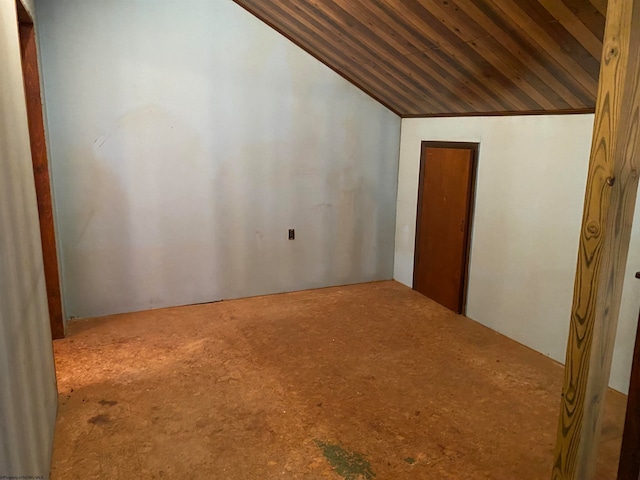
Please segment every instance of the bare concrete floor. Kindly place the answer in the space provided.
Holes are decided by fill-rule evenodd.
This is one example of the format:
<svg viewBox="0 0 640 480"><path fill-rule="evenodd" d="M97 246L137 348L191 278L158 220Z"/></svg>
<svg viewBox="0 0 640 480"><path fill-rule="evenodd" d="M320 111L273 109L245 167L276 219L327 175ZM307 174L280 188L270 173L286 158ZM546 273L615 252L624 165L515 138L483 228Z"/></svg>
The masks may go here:
<svg viewBox="0 0 640 480"><path fill-rule="evenodd" d="M52 468L52 479L348 479L462 479L537 480L549 478L563 368L553 361L463 317L454 314L396 282L383 282L112 316L71 323L69 337L54 343L60 395ZM615 478L626 396L611 392L609 398L597 478L604 480Z"/></svg>

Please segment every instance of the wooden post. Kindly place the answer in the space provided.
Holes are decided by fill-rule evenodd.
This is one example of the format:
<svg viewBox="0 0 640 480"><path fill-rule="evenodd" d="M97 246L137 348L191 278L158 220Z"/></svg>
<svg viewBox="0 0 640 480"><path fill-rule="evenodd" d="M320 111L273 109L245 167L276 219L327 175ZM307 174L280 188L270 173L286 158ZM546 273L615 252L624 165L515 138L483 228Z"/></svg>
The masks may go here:
<svg viewBox="0 0 640 480"><path fill-rule="evenodd" d="M552 480L592 480L595 471L603 405L608 383L636 198L640 160L640 0L609 0L589 168L580 241L560 415L552 476Z"/></svg>

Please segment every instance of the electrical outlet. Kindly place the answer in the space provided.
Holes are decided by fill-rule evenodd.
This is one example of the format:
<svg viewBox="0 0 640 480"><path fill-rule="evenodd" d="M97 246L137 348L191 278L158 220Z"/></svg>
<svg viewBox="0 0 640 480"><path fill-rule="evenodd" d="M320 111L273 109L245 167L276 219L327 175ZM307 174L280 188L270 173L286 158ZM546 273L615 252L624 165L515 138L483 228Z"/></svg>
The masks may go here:
<svg viewBox="0 0 640 480"><path fill-rule="evenodd" d="M295 238L295 229L289 229L288 232L288 239L290 240L294 240Z"/></svg>

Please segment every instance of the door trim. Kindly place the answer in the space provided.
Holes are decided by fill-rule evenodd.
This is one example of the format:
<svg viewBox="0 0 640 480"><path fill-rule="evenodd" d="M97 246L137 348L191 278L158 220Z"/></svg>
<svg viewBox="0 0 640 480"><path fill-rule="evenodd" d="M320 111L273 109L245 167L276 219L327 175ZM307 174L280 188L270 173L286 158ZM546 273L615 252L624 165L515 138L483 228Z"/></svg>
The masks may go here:
<svg viewBox="0 0 640 480"><path fill-rule="evenodd" d="M16 5L20 40L21 62L26 104L31 154L38 211L44 270L50 326L53 339L65 338L61 289L55 231L53 204L44 125L44 120L35 28L32 18L21 0L16 0Z"/></svg>
<svg viewBox="0 0 640 480"><path fill-rule="evenodd" d="M618 469L617 480L638 480L640 473L640 328L637 329L632 361L627 404L621 449ZM640 272L636 272L635 278L640 280ZM640 315L637 323L640 323Z"/></svg>
<svg viewBox="0 0 640 480"><path fill-rule="evenodd" d="M413 289L416 282L416 260L418 249L420 242L420 220L422 216L422 206L426 152L428 148L464 149L471 150L471 162L469 180L469 201L467 207L466 216L468 220L466 225L463 266L461 274L461 288L459 300L459 314L466 314L466 309L471 246L475 207L475 203L477 168L479 152L479 143L470 142L421 141L420 163L417 205L414 250L414 259L412 285Z"/></svg>

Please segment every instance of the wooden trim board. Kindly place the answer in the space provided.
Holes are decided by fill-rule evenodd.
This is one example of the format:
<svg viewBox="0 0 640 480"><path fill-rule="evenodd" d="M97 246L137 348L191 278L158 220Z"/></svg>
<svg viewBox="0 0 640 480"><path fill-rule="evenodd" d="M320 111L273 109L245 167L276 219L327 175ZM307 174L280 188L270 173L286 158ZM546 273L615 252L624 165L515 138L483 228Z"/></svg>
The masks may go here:
<svg viewBox="0 0 640 480"><path fill-rule="evenodd" d="M20 0L16 1L18 15L21 53L31 151L38 208L41 240L48 305L52 337L56 339L64 337L64 323L54 221L54 214L45 135L37 48L34 24L28 12Z"/></svg>

